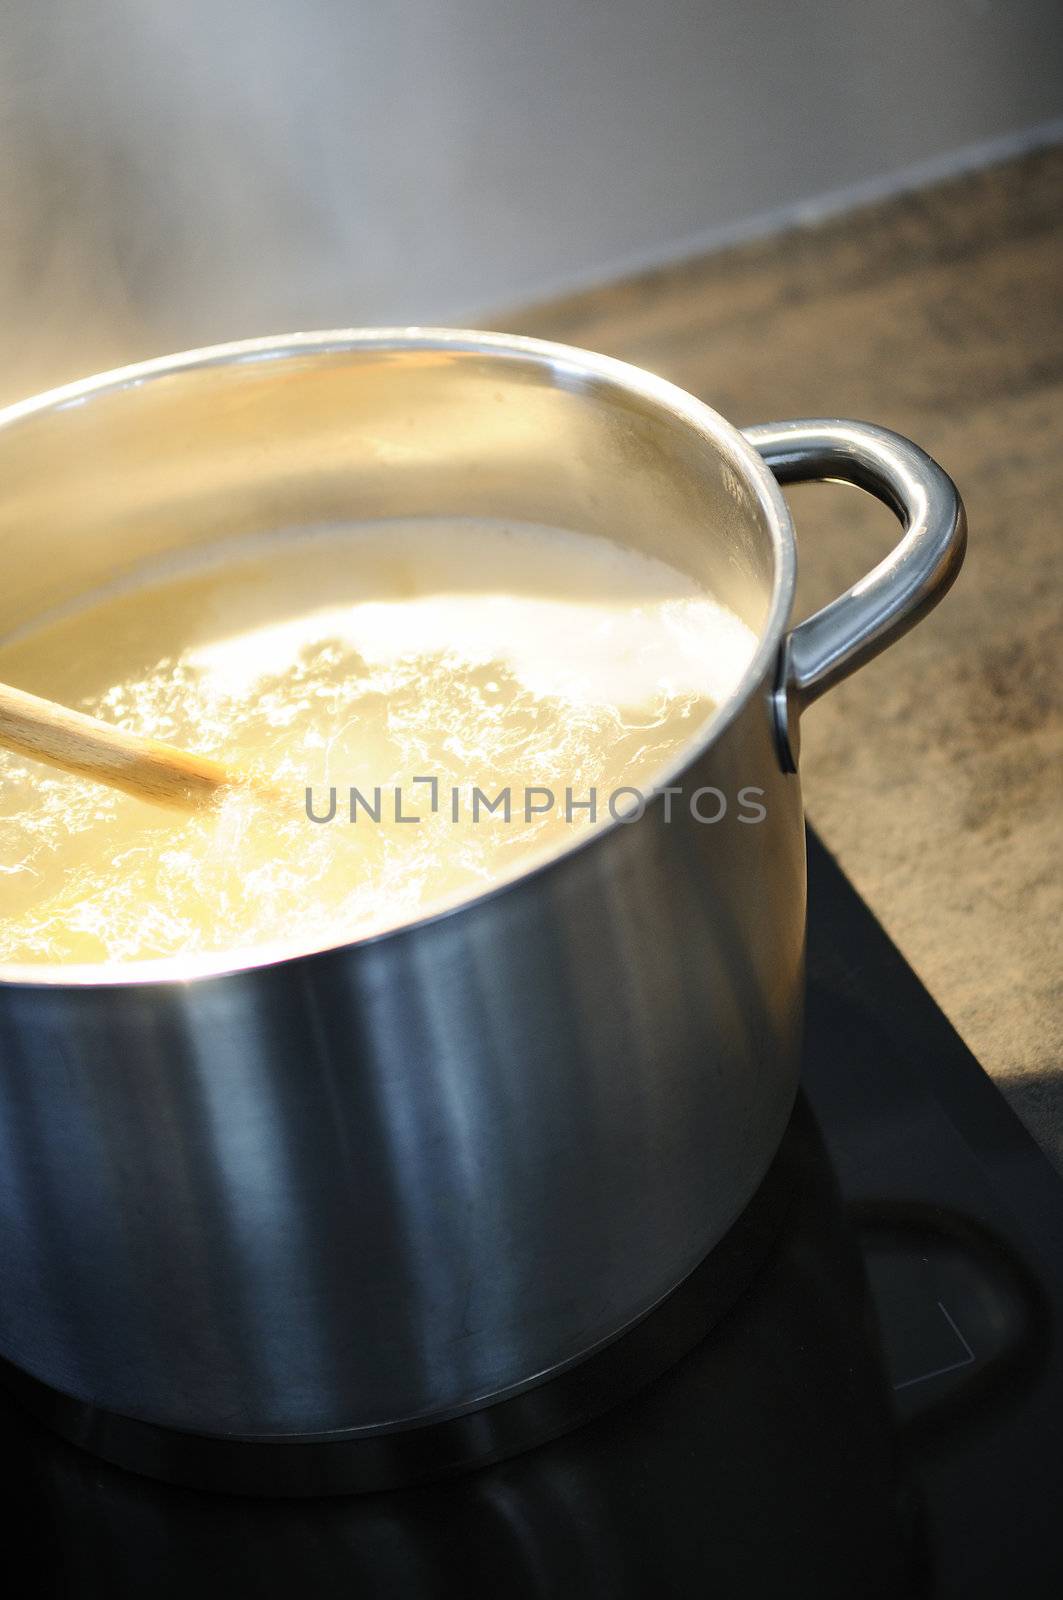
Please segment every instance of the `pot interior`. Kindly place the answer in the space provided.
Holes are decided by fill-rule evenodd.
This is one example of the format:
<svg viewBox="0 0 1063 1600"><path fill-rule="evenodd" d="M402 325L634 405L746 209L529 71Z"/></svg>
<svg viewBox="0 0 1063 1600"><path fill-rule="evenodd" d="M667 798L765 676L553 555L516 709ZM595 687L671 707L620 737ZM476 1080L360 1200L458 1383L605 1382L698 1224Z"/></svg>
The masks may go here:
<svg viewBox="0 0 1063 1600"><path fill-rule="evenodd" d="M737 433L711 411L662 381L602 357L497 335L412 332L298 336L191 353L86 381L0 412L0 641L23 651L19 687L75 704L90 648L108 656L109 639L33 646L36 629L125 580L158 579L172 557L175 573L204 557L226 563L240 543L276 531L290 556L292 535L379 522L386 542L388 522L481 519L599 536L678 570L731 610L759 641L728 699L736 703L763 679L789 602L793 575L788 519L773 479ZM353 561L345 578L311 560L308 544L262 603L281 609L255 617L258 625L345 603L363 582ZM179 654L201 623L214 627L219 617L176 600L147 616L144 667ZM320 947L320 925L310 933L251 932L202 953L203 970ZM343 942L408 925L484 893L483 877L447 885L423 905L402 909L389 893L373 902L387 907L387 926L346 919ZM100 935L108 959L80 956L3 971L36 982L82 970L88 975L167 968L168 954L122 961ZM409 564L408 591L448 592L454 561L432 530L414 559L396 536L394 568ZM492 888L567 852L581 835L559 832L489 868ZM575 593L546 541L520 579L525 597L566 600ZM728 697L725 689L664 766L638 777L644 795L694 758ZM462 592L500 594L493 539L461 582ZM172 893L134 875L122 878L129 904L183 904L185 878ZM335 884L373 889L376 881L360 861L326 864ZM294 859L289 838L270 835L270 859ZM618 605L617 655L628 630L625 598ZM353 777L373 768L369 743L351 767ZM199 861L184 836L176 860Z"/></svg>
<svg viewBox="0 0 1063 1600"><path fill-rule="evenodd" d="M740 441L715 415L664 383L614 363L532 341L445 334L314 336L222 348L130 369L10 409L0 416L0 639L166 555L267 530L390 517L491 516L591 532L665 561L703 584L760 636L771 610L777 568L768 495L751 473Z"/></svg>

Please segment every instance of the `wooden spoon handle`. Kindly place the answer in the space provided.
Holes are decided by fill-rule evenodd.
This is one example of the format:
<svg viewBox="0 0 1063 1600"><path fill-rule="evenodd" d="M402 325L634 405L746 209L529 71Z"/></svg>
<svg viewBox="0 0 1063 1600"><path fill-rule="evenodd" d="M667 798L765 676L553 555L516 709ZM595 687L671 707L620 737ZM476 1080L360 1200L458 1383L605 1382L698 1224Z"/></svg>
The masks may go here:
<svg viewBox="0 0 1063 1600"><path fill-rule="evenodd" d="M215 760L155 740L137 737L95 718L9 686L0 684L0 746L121 790L137 798L190 808L203 804L224 785L247 781Z"/></svg>

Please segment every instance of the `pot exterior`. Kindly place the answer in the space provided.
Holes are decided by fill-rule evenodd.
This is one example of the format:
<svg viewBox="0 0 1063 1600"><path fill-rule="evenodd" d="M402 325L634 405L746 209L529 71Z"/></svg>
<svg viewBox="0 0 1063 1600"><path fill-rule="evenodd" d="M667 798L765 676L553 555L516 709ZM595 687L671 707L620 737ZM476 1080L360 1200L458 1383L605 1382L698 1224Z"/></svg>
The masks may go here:
<svg viewBox="0 0 1063 1600"><path fill-rule="evenodd" d="M52 1386L108 1411L208 1434L259 1437L400 1426L482 1406L590 1353L670 1293L721 1238L755 1191L779 1143L796 1092L804 945L804 839L798 778L780 771L766 679L682 779L683 793L656 799L638 820L589 837L583 846L482 900L373 942L191 983L96 987L0 985L0 1354ZM719 801L694 792L708 785L727 797L726 816L707 824ZM752 787L766 816L754 822L738 794Z"/></svg>

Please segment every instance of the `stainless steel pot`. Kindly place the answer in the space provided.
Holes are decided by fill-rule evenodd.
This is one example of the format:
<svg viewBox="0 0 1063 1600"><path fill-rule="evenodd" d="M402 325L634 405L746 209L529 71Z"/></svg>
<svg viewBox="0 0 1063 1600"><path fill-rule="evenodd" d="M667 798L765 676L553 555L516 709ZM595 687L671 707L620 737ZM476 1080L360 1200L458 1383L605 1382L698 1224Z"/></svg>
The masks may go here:
<svg viewBox="0 0 1063 1600"><path fill-rule="evenodd" d="M963 559L964 515L952 483L916 446L877 427L842 421L789 422L739 432L696 399L632 367L564 347L497 335L411 329L289 336L179 355L70 386L0 413L0 634L151 556L256 528L399 515L480 513L605 533L700 578L755 629L760 643L735 695L661 780L641 817L602 826L514 882L379 938L241 964L146 963L121 970L7 969L0 980L0 1355L67 1402L66 1418L108 1452L158 1426L215 1441L393 1441L465 1419L461 1459L498 1450L497 1408L613 1342L688 1278L745 1209L772 1161L795 1097L803 983L804 855L796 728L802 707L893 639L943 595ZM849 479L891 504L906 529L891 557L828 609L788 632L795 577L794 529L776 480ZM765 819L752 825L735 805L714 826L697 821L688 799L707 786L729 795L760 788Z"/></svg>

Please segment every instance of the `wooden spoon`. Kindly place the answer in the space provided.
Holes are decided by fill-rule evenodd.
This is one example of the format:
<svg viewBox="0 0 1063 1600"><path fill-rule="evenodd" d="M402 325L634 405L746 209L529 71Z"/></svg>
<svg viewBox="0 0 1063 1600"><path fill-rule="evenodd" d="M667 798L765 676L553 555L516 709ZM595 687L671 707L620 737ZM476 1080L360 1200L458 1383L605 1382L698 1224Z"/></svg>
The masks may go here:
<svg viewBox="0 0 1063 1600"><path fill-rule="evenodd" d="M186 751L157 740L135 736L98 719L0 683L0 746L121 790L139 799L192 809L207 802L225 786L253 785L256 780L211 758Z"/></svg>

